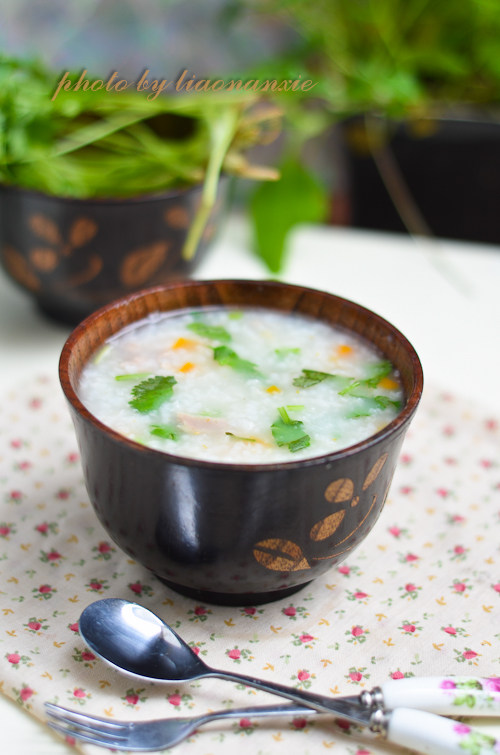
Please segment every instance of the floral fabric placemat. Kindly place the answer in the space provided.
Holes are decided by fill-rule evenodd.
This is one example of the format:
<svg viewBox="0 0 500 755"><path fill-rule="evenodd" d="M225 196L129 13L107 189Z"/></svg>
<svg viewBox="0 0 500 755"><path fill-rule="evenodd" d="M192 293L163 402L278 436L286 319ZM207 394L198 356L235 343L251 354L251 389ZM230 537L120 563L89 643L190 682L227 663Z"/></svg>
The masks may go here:
<svg viewBox="0 0 500 755"><path fill-rule="evenodd" d="M262 606L231 608L197 603L170 590L120 551L110 540L96 518L85 491L73 428L57 380L40 377L10 390L0 411L0 690L43 721L45 700L113 719L139 720L176 715L194 715L221 708L282 702L278 698L228 682L208 678L191 684L147 684L119 673L94 656L79 637L77 621L84 607L103 596L135 600L164 617L212 667L231 669L325 694L353 694L386 681L414 675L500 676L500 423L481 407L429 387L406 438L400 461L383 514L363 544L343 563L290 598ZM221 753L303 753L329 750L348 755L388 752L388 747L372 735L325 718L300 717L276 720L246 719L210 724L176 747L175 753L190 755ZM67 742L86 754L103 750Z"/></svg>

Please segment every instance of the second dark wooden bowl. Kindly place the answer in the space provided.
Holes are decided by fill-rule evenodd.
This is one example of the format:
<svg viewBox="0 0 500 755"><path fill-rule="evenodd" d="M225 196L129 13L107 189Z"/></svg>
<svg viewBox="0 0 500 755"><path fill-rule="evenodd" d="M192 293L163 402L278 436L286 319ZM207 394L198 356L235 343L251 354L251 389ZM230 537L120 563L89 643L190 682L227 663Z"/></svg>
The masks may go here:
<svg viewBox="0 0 500 755"><path fill-rule="evenodd" d="M218 199L194 256L189 260L183 258L182 253L187 234L201 200L202 185L160 193L120 199L82 199L54 196L0 184L0 262L9 276L32 297L42 311L55 319L74 325L105 304L139 289L190 277L202 259L219 225L228 185L224 178L219 184Z"/></svg>
<svg viewBox="0 0 500 755"><path fill-rule="evenodd" d="M172 588L199 600L232 605L252 605L288 596L347 557L367 535L377 520L387 495L404 435L420 400L423 384L421 364L413 347L395 327L372 312L352 302L324 292L273 282L239 281L205 281L174 284L133 294L97 311L77 327L66 342L60 358L60 381L69 405L76 432L88 494L100 520L115 543ZM181 458L137 444L99 422L78 399L78 382L84 365L112 334L152 313L215 305L265 307L286 312L297 312L347 330L376 347L400 372L406 402L398 417L377 434L348 448L324 456L275 464L242 465Z"/></svg>

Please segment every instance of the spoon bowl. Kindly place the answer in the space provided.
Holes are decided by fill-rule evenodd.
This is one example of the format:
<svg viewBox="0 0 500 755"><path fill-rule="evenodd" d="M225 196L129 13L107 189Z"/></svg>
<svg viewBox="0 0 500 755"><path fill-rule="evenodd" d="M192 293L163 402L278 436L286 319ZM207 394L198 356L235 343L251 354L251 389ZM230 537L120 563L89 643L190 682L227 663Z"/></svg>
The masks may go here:
<svg viewBox="0 0 500 755"><path fill-rule="evenodd" d="M122 599L102 599L91 604L82 612L79 623L80 635L93 652L116 668L144 680L169 682L190 681L204 677L214 677L243 684L284 697L292 701L321 712L333 712L337 715L344 715L365 726L368 721L366 711L362 710L356 698L335 699L240 674L213 669L204 663L196 654L162 619L145 607Z"/></svg>
<svg viewBox="0 0 500 755"><path fill-rule="evenodd" d="M104 599L93 603L84 610L79 621L80 634L92 651L116 668L143 679L169 681L185 681L203 677L206 666L183 640L155 614L138 604L118 599Z"/></svg>

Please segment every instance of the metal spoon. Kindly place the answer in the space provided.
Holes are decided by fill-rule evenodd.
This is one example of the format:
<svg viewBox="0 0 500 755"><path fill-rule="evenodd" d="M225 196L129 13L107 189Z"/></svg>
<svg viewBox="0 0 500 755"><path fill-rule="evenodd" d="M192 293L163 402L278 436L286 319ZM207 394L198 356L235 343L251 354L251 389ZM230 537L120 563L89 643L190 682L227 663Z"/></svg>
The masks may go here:
<svg viewBox="0 0 500 755"><path fill-rule="evenodd" d="M368 727L373 731L380 733L389 741L404 747L435 755L464 755L463 731L453 720L413 708L397 707L390 712L378 698L379 689L365 696L340 698L328 697L239 674L214 669L206 665L182 639L157 616L140 605L119 599L104 599L89 605L83 612L80 619L80 632L87 645L98 655L117 668L144 679L167 681L187 681L207 677L215 677L248 685L286 698L320 712L331 713L352 723ZM498 755L500 743L493 737L483 737L481 755ZM481 733L465 727L468 736L481 738Z"/></svg>
<svg viewBox="0 0 500 755"><path fill-rule="evenodd" d="M187 644L161 619L154 613L138 604L119 599L102 599L91 604L80 614L79 629L83 640L94 653L118 669L145 680L159 680L167 682L189 681L206 677L214 677L244 684L284 697L318 711L334 713L339 716L355 717L358 724L367 725L365 710L359 710L358 699L337 702L331 698L240 674L214 669L205 664Z"/></svg>

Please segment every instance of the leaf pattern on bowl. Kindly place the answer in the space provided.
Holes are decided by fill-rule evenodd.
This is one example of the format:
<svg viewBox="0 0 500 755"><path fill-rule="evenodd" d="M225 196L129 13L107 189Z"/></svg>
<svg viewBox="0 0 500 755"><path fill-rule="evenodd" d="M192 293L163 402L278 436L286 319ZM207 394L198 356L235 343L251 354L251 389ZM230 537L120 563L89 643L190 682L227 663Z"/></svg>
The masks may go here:
<svg viewBox="0 0 500 755"><path fill-rule="evenodd" d="M132 287L142 285L153 275L158 271L165 261L169 245L167 241L158 241L148 245L134 250L126 256L122 263L120 270L120 279L125 286Z"/></svg>
<svg viewBox="0 0 500 755"><path fill-rule="evenodd" d="M41 282L37 274L47 275L57 270L63 258L71 255L73 251L86 245L94 238L98 231L98 225L92 220L83 216L74 220L70 227L66 242L55 221L41 213L34 213L28 217L28 224L33 233L41 238L46 245L37 245L28 250L26 258L12 247L4 248L5 263L10 274L24 286L30 290L35 291L40 289ZM103 265L102 259L97 254L92 254L85 261L85 268L64 281L64 287L72 288L90 282L100 273Z"/></svg>
<svg viewBox="0 0 500 755"><path fill-rule="evenodd" d="M164 214L164 219L171 228L176 229L184 230L188 228L191 222L191 218L190 214L186 208L180 205L176 205L167 209Z"/></svg>
<svg viewBox="0 0 500 755"><path fill-rule="evenodd" d="M35 213L29 217L28 223L33 232L45 241L53 245L60 245L63 243L61 235L57 226L53 220L39 213Z"/></svg>
<svg viewBox="0 0 500 755"><path fill-rule="evenodd" d="M314 524L309 533L309 539L316 543L322 542L333 536L344 522L347 510L356 506L361 502L366 504L362 517L350 532L336 542L328 545L328 556L316 556L310 553L306 555L297 544L287 540L276 538L261 541L254 546L253 553L256 560L267 569L289 572L310 567L309 561L317 561L333 559L354 547L356 543L352 542L341 551L330 552L334 549L350 540L355 533L360 529L370 514L378 498L377 494L372 495L372 501L363 501L363 494L377 479L388 458L388 453L383 453L372 466L363 481L360 494L356 495L356 487L354 481L350 478L337 478L326 487L324 494L326 501L331 504L347 504L323 518ZM383 501L388 493L390 480L383 495Z"/></svg>
<svg viewBox="0 0 500 755"><path fill-rule="evenodd" d="M58 265L58 255L52 248L44 247L36 247L30 250L29 257L30 261L34 268L35 268L41 272L50 272Z"/></svg>
<svg viewBox="0 0 500 755"><path fill-rule="evenodd" d="M253 553L256 560L268 569L277 571L288 572L311 568L305 556L300 547L295 543L291 541L278 538L272 538L259 542L254 545Z"/></svg>
<svg viewBox="0 0 500 755"><path fill-rule="evenodd" d="M64 249L64 254L69 254L72 250L83 246L93 239L98 230L97 224L91 219L84 217L79 217L73 223L68 234L68 244Z"/></svg>
<svg viewBox="0 0 500 755"><path fill-rule="evenodd" d="M31 291L37 291L40 287L40 281L33 271L25 258L12 246L8 245L3 247L4 262L5 266L10 275L24 287Z"/></svg>

